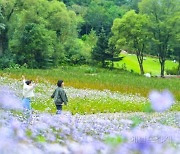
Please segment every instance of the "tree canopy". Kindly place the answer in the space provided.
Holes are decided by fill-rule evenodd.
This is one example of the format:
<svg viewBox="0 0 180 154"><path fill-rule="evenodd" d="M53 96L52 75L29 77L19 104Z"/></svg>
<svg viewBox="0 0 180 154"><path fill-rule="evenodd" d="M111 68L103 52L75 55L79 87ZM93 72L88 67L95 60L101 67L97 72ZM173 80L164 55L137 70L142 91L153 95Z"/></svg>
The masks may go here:
<svg viewBox="0 0 180 154"><path fill-rule="evenodd" d="M120 60L119 56L120 50L127 50L128 52L136 54L140 69L142 74L144 73L143 66L143 58L144 54L150 54L158 57L161 65L161 76L164 76L166 58L176 59L178 63L179 59L180 9L180 0L93 0L24 0L0 0L0 68L5 68L17 64L22 65L26 64L30 68L45 68L58 66L62 64L67 64L71 65L78 64L94 64L94 60L104 66L111 61L113 66L113 61Z"/></svg>

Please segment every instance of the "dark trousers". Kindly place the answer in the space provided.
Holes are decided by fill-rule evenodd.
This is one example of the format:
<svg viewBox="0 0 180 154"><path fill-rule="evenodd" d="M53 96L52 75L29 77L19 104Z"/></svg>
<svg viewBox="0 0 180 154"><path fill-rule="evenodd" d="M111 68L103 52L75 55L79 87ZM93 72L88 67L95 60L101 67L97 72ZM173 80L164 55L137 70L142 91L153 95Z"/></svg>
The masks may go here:
<svg viewBox="0 0 180 154"><path fill-rule="evenodd" d="M56 105L57 110L62 110L62 105Z"/></svg>
<svg viewBox="0 0 180 154"><path fill-rule="evenodd" d="M62 109L62 105L56 105L57 110L56 114L61 114Z"/></svg>

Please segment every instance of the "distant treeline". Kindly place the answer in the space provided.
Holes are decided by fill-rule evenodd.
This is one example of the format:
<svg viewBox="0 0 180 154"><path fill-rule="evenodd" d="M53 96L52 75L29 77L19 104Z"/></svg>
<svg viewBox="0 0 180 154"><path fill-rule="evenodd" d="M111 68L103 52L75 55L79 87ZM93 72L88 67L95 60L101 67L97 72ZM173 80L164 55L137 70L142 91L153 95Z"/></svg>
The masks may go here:
<svg viewBox="0 0 180 154"><path fill-rule="evenodd" d="M158 56L161 67L161 75L164 76L164 68L166 59L170 58L180 63L180 0L94 0L0 0L0 68L12 67L16 64L30 68L46 68L58 66L62 64L67 64L71 65L78 64L99 64L103 66L113 67L113 62L120 60L119 53L123 50L136 54L140 69L142 74L144 73L143 64L143 58L144 54L149 54ZM180 70L179 65L177 70Z"/></svg>

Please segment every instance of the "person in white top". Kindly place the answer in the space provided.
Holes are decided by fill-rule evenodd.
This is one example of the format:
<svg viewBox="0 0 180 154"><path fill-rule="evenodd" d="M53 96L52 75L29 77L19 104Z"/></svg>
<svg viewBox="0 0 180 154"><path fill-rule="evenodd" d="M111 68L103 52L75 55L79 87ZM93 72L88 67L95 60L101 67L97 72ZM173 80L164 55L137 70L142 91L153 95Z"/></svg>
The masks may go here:
<svg viewBox="0 0 180 154"><path fill-rule="evenodd" d="M31 110L31 98L35 96L34 93L35 84L32 83L32 80L26 80L24 76L22 76L23 82L23 102L22 100L23 104L23 108L26 110Z"/></svg>

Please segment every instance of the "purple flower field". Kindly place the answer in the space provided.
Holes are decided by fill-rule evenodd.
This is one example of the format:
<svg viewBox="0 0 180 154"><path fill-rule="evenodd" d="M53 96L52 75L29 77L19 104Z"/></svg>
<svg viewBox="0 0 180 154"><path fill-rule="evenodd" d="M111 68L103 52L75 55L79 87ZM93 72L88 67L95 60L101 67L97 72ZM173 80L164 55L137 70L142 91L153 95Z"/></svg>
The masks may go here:
<svg viewBox="0 0 180 154"><path fill-rule="evenodd" d="M69 112L65 111L60 115L57 115L46 112L33 111L30 117L23 113L20 101L22 85L20 81L17 81L6 78L0 78L0 148L0 154L25 154L62 154L100 154L98 153L107 154L153 154L178 154L180 150L180 112L171 112L167 110L174 102L173 96L167 91L161 92L163 93L156 92L150 94L150 99L154 110L159 112L145 113L141 112L125 113L107 113L83 115L77 114L73 115ZM72 88L66 88L67 92L70 97L85 97L95 95L93 99L101 97L103 99L110 96L109 91L105 91L101 92L92 90L87 93L88 90L80 90ZM52 92L55 86L48 84L39 84L36 94L36 97L43 100L48 98L46 91ZM146 101L147 99L140 96L126 95L122 95L114 92L113 99L117 99L122 98L126 102L132 101L138 103L138 101ZM166 104L164 108L159 104L156 103Z"/></svg>

